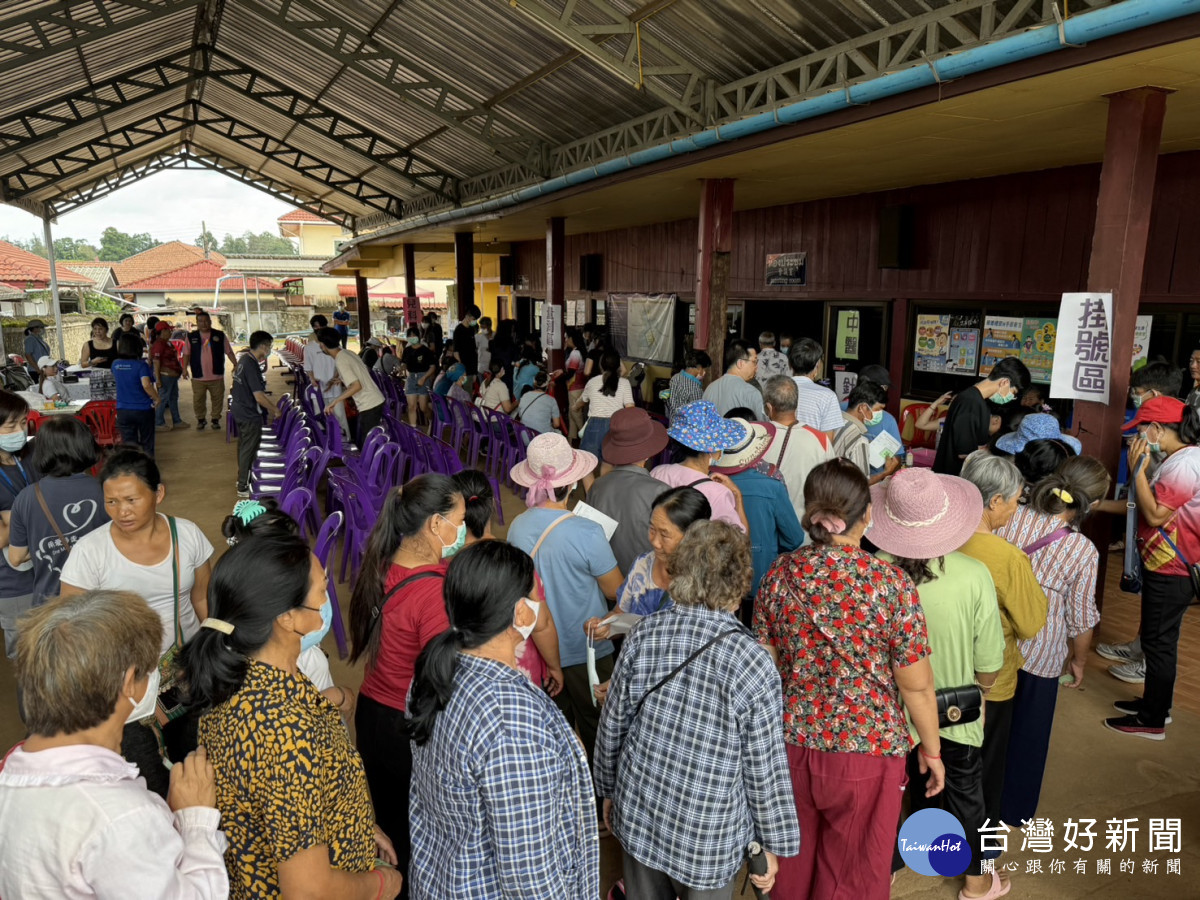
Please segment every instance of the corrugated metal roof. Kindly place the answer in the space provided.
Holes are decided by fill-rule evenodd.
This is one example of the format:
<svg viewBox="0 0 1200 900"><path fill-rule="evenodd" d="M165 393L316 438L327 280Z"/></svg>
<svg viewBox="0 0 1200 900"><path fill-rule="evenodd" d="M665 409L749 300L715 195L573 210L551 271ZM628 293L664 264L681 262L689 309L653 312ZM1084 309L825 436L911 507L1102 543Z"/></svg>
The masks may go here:
<svg viewBox="0 0 1200 900"><path fill-rule="evenodd" d="M922 64L920 53L936 56L990 38L981 11L985 5L1008 32L1044 22L1050 5L1022 0L577 0L355 0L7 0L0 9L0 187L7 202L78 205L115 188L105 180L129 166L188 149L218 153L242 180L275 179L264 187L352 227L356 218L387 221L415 199L422 207L481 197L477 193L546 176L556 149L655 115L675 115L673 131L646 129L650 141L772 108L810 87L799 71L778 75L767 97L748 91L749 103L730 102L723 90L780 66L832 59L810 90L838 90L883 60L883 69ZM608 152L630 152L629 143L600 139L570 157L572 165L595 164ZM156 137L152 116L181 110L187 119ZM1078 0L1074 13L1121 0ZM470 197L459 195L458 183L469 180ZM212 52L194 48L198 34Z"/></svg>

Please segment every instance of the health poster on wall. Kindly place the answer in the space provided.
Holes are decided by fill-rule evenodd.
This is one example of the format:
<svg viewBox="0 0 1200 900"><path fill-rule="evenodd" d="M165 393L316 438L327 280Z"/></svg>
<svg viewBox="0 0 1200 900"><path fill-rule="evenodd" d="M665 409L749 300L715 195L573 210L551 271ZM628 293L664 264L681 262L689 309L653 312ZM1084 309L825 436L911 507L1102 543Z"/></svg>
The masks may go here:
<svg viewBox="0 0 1200 900"><path fill-rule="evenodd" d="M977 313L965 315L952 315L950 319L948 352L944 371L948 374L963 375L974 375L978 364L981 318Z"/></svg>
<svg viewBox="0 0 1200 900"><path fill-rule="evenodd" d="M1023 336L1024 320L1020 318L989 316L985 318L981 343L981 353L978 374L983 377L989 375L993 367L1002 359L1014 356L1020 357Z"/></svg>
<svg viewBox="0 0 1200 900"><path fill-rule="evenodd" d="M914 371L941 373L945 371L950 341L950 315L919 314L917 318L917 331L914 355Z"/></svg>
<svg viewBox="0 0 1200 900"><path fill-rule="evenodd" d="M1135 371L1145 365L1148 359L1149 342L1153 316L1146 315L1136 317L1132 363L1132 369Z"/></svg>
<svg viewBox="0 0 1200 900"><path fill-rule="evenodd" d="M1020 357L1030 371L1032 383L1050 384L1057 336L1057 318L1025 318L1022 335L1022 343Z"/></svg>
<svg viewBox="0 0 1200 900"><path fill-rule="evenodd" d="M860 316L858 310L838 310L836 342L837 350L837 356L842 359L851 359L855 360L859 359L858 351L860 328Z"/></svg>

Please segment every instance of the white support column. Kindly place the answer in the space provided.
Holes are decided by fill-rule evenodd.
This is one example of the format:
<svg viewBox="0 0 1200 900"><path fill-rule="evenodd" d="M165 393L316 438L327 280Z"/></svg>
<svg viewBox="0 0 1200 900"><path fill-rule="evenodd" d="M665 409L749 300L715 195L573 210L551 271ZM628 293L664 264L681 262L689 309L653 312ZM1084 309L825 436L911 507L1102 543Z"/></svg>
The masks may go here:
<svg viewBox="0 0 1200 900"><path fill-rule="evenodd" d="M58 340L59 360L65 360L65 343L63 325L61 313L59 290L56 272L56 265L51 226L49 215L45 215L43 219L44 231L44 238L50 270L51 301ZM36 366L37 360L27 361L31 365Z"/></svg>

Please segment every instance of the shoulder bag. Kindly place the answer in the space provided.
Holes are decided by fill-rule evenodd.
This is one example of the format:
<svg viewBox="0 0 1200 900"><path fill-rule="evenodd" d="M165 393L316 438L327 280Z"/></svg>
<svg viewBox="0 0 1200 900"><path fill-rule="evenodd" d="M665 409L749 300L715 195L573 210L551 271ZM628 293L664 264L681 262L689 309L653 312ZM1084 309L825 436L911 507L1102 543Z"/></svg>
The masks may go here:
<svg viewBox="0 0 1200 900"><path fill-rule="evenodd" d="M1182 553L1163 528L1159 527L1158 532L1176 554L1179 559L1185 566L1190 576L1194 595L1200 598L1200 563L1191 563Z"/></svg>
<svg viewBox="0 0 1200 900"><path fill-rule="evenodd" d="M701 646L663 678L647 690L639 700L635 708L635 718L642 706L652 693L656 692L678 675L703 653L727 637L744 632L743 628L731 628L717 635Z"/></svg>
<svg viewBox="0 0 1200 900"><path fill-rule="evenodd" d="M34 492L40 506L47 520L55 534L60 541L64 551L63 562L71 552L72 546L61 530L54 517L44 496L40 482L35 482L34 487Z"/></svg>
<svg viewBox="0 0 1200 900"><path fill-rule="evenodd" d="M375 627L376 622L382 618L383 609L388 601L398 592L409 584L422 579L434 577L444 580L445 573L437 571L425 571L410 575L402 580L383 595L378 605L372 608L371 613L372 620L371 629Z"/></svg>
<svg viewBox="0 0 1200 900"><path fill-rule="evenodd" d="M172 565L174 600L174 642L161 656L159 662L160 684L157 711L160 726L178 718L187 712L178 689L180 680L179 653L184 642L180 622L180 567L179 546L176 521L174 517L168 516L172 548Z"/></svg>
<svg viewBox="0 0 1200 900"><path fill-rule="evenodd" d="M1026 546L1022 548L1023 552L1030 556L1037 551L1067 536L1072 533L1070 528L1065 527L1061 527Z"/></svg>
<svg viewBox="0 0 1200 900"><path fill-rule="evenodd" d="M969 724L978 720L981 716L983 697L981 689L976 684L958 687L941 689L935 692L938 714L938 725L940 729Z"/></svg>

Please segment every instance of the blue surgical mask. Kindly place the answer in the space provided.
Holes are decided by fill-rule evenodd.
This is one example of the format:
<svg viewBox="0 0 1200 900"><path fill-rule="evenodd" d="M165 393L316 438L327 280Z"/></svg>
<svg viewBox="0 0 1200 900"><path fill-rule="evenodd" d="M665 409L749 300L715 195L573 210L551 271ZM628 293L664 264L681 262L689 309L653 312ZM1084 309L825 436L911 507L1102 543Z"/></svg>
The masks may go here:
<svg viewBox="0 0 1200 900"><path fill-rule="evenodd" d="M453 556L462 549L465 544L467 531L465 521L457 526L456 538L454 542L448 545L443 542L441 553L442 558L449 558ZM441 540L439 534L439 541Z"/></svg>
<svg viewBox="0 0 1200 900"><path fill-rule="evenodd" d="M319 645L330 629L332 620L332 605L328 597L319 609L322 621L321 627L302 636L300 650L304 652Z"/></svg>
<svg viewBox="0 0 1200 900"><path fill-rule="evenodd" d="M25 446L28 441L28 437L25 431L18 431L16 432L0 435L0 450L10 454L18 452Z"/></svg>

